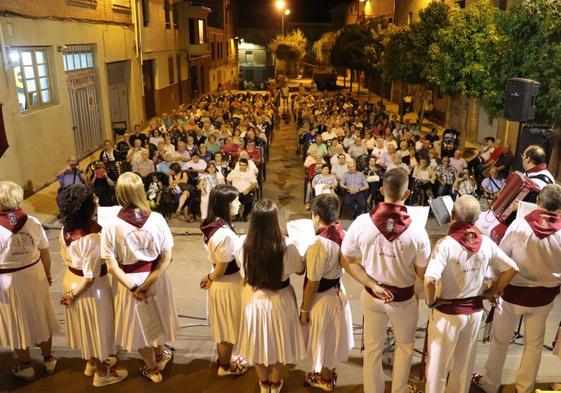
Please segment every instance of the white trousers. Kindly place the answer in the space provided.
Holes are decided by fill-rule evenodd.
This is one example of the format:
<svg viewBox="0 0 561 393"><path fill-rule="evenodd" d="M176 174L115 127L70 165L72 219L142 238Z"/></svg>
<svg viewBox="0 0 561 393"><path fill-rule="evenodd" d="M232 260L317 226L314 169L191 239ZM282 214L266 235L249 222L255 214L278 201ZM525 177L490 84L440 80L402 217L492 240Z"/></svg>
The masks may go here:
<svg viewBox="0 0 561 393"><path fill-rule="evenodd" d="M526 307L513 304L501 299L495 310L492 332L492 336L489 354L485 367L485 385L492 389L485 389L497 392L501 382L503 370L508 348L520 317L523 316L524 328L524 349L519 369L516 378L515 385L517 393L529 393L534 392L534 386L540 364L544 339L547 318L553 307L553 302L549 305L538 307Z"/></svg>
<svg viewBox="0 0 561 393"><path fill-rule="evenodd" d="M425 393L469 393L476 351L475 346L483 312L481 311L472 314L456 315L446 314L434 309L429 317L428 332L428 359L427 364ZM448 371L449 375L447 384Z"/></svg>
<svg viewBox="0 0 561 393"><path fill-rule="evenodd" d="M390 321L395 339L395 347L394 362L392 374L392 393L408 393L408 382L413 353L418 315L418 307L417 300L414 296L409 301L385 303L381 300L375 298L363 290L361 296L364 315L364 340L365 350L363 370L364 393L384 393L385 387L385 381L382 363L382 356L388 320Z"/></svg>

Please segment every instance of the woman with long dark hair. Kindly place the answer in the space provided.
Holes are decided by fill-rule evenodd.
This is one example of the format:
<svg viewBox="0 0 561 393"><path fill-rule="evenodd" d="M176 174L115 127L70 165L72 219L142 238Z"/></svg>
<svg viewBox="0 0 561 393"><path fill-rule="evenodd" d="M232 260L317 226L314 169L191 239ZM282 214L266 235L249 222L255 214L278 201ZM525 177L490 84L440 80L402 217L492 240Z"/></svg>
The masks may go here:
<svg viewBox="0 0 561 393"><path fill-rule="evenodd" d="M301 274L305 271L305 265L295 246L284 237L279 223L277 205L271 200L267 199L257 202L250 217L248 233L237 252L238 262L242 265L245 280L242 295L242 320L238 347L240 355L245 357L250 364L255 364L261 392L279 393L283 384L282 374L285 364L295 362L303 358L306 354L294 290L290 284L290 275Z"/></svg>
<svg viewBox="0 0 561 393"><path fill-rule="evenodd" d="M61 219L63 226L60 235L61 254L67 267L63 282L64 294L61 299L61 303L66 306L66 315L67 338L69 346L80 350L87 363L84 374L88 376L94 375L93 385L99 387L117 383L127 378L127 370L113 370L109 367L116 363L116 357L109 357L115 349L114 330L114 311L111 287L107 275L107 267L100 256L100 237L101 227L92 218L97 208L98 200L91 187L73 185L63 190L61 197ZM104 359L109 360L103 364Z"/></svg>
<svg viewBox="0 0 561 393"><path fill-rule="evenodd" d="M163 347L164 343L175 340L178 325L177 314L172 292L171 283L167 270L172 260L173 238L166 221L159 213L151 211L146 196L142 179L136 173L128 172L119 177L116 187L116 196L121 209L116 217L103 226L101 237L101 255L105 260L109 270L118 280L115 297L115 343L128 351L138 350L146 365L141 368L141 374L156 384L163 380L161 372L172 358L172 353ZM157 307L158 314L152 317L161 319L161 336L154 341L144 335L137 307L140 302L147 302L152 306L146 312Z"/></svg>
<svg viewBox="0 0 561 393"><path fill-rule="evenodd" d="M200 226L204 236L205 246L208 252L209 260L212 264L212 271L203 277L200 283L202 289L208 290L207 299L208 320L213 338L217 345L218 359L218 376L243 374L248 370L244 359L237 357L232 357L233 346L238 342L241 310L241 299L242 281L238 266L235 259L235 249L239 238L234 231L230 220L238 214L241 203L238 198L239 191L234 187L229 185L218 185L210 191L207 217Z"/></svg>

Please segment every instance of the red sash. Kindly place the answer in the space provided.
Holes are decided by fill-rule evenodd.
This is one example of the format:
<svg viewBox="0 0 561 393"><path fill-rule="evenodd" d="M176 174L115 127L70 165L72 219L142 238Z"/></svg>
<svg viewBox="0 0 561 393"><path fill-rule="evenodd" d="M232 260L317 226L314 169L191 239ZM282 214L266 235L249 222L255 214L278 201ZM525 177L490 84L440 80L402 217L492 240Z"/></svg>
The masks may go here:
<svg viewBox="0 0 561 393"><path fill-rule="evenodd" d="M482 235L478 230L473 223L453 223L449 230L448 235L455 240L467 250L472 254L478 252L480 248L482 241Z"/></svg>
<svg viewBox="0 0 561 393"><path fill-rule="evenodd" d="M224 226L229 224L224 219L220 218L218 218L218 219L211 223L205 225L201 225L200 228L203 234L204 243L207 244L210 240L210 239L214 234L217 231Z"/></svg>
<svg viewBox="0 0 561 393"><path fill-rule="evenodd" d="M483 310L483 300L481 296L472 297L461 299L440 299L443 303L436 307L440 312L451 315L463 315L472 314L477 312Z"/></svg>
<svg viewBox="0 0 561 393"><path fill-rule="evenodd" d="M36 265L40 260L39 258L38 260L28 265L27 265L20 267L12 268L0 269L0 274L4 274L13 273L18 271L23 270L32 266Z"/></svg>
<svg viewBox="0 0 561 393"><path fill-rule="evenodd" d="M117 216L124 221L138 228L142 228L152 212L145 212L138 208L122 208L119 212Z"/></svg>
<svg viewBox="0 0 561 393"><path fill-rule="evenodd" d="M409 226L411 223L411 219L407 213L407 209L405 206L388 203L379 203L371 215L371 218L374 224L387 240L391 242L398 238Z"/></svg>
<svg viewBox="0 0 561 393"><path fill-rule="evenodd" d="M70 232L63 230L63 236L65 243L67 247L73 242L83 237L93 233L100 233L102 228L96 221L90 220L87 224L85 228L77 228Z"/></svg>
<svg viewBox="0 0 561 393"><path fill-rule="evenodd" d="M558 213L554 212L547 211L542 209L536 209L524 217L532 229L534 233L539 239L543 239L555 233L561 229L561 217Z"/></svg>
<svg viewBox="0 0 561 393"><path fill-rule="evenodd" d="M510 303L526 307L539 307L547 305L553 302L555 298L560 292L560 287L526 287L511 285L507 285L505 288L501 297L506 301Z"/></svg>
<svg viewBox="0 0 561 393"><path fill-rule="evenodd" d="M124 265L119 263L119 267L126 273L136 273L151 272L160 260L160 255L155 260L151 261L139 261L133 264Z"/></svg>
<svg viewBox="0 0 561 393"><path fill-rule="evenodd" d="M84 275L83 270L74 268L70 266L67 266L68 270L72 273L78 276L83 277L84 277ZM108 265L104 264L101 266L100 277L106 276L108 272L107 266Z"/></svg>
<svg viewBox="0 0 561 393"><path fill-rule="evenodd" d="M0 226L4 227L10 231L14 234L18 233L23 227L27 221L28 217L26 213L20 208L13 210L0 211Z"/></svg>
<svg viewBox="0 0 561 393"><path fill-rule="evenodd" d="M316 233L316 235L330 240L337 243L340 247L344 238L345 234L339 222L320 228Z"/></svg>
<svg viewBox="0 0 561 393"><path fill-rule="evenodd" d="M547 169L547 165L544 163L540 164L539 164L530 169L526 171L526 174L539 172Z"/></svg>
<svg viewBox="0 0 561 393"><path fill-rule="evenodd" d="M392 301L395 302L403 302L408 300L412 298L415 293L414 289L415 287L413 286L402 288L392 286L384 284L377 284L386 289L393 294L394 297ZM365 291L375 298L382 300L369 288L365 287Z"/></svg>

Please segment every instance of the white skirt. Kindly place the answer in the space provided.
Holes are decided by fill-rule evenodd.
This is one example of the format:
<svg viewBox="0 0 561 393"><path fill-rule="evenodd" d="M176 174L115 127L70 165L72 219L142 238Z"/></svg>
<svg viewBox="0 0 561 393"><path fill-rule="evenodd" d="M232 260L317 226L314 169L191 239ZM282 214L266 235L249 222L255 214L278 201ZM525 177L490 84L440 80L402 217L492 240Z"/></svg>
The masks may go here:
<svg viewBox="0 0 561 393"><path fill-rule="evenodd" d="M225 342L233 344L237 343L240 328L241 306L242 278L239 272L221 277L218 281L214 281L208 289L207 298L207 317L213 340L217 343Z"/></svg>
<svg viewBox="0 0 561 393"><path fill-rule="evenodd" d="M299 317L295 294L292 286L276 291L260 290L254 291L251 286L245 285L242 294L242 321L238 348L239 354L247 359L250 364L262 364L267 366L279 363L284 364L293 363L304 358L306 354L302 330L299 321Z"/></svg>
<svg viewBox="0 0 561 393"><path fill-rule="evenodd" d="M209 197L209 193L206 194L201 196L200 206L201 218L203 220L205 220L207 216L208 212Z"/></svg>
<svg viewBox="0 0 561 393"><path fill-rule="evenodd" d="M178 325L177 313L172 293L171 281L168 275L165 271L152 286L148 292L149 296L155 296L159 305L162 318L162 325L164 334L161 338L154 342L148 342L143 335L140 321L137 315L136 310L137 301L126 287L119 283L117 289L114 303L115 307L115 344L120 346L128 351L134 351L140 348L156 346L175 341ZM132 280L135 284L140 286L146 279L150 272L144 272L142 273L127 273L127 277Z"/></svg>
<svg viewBox="0 0 561 393"><path fill-rule="evenodd" d="M70 347L81 351L83 359L97 358L104 361L110 354L115 353L115 336L114 332L115 324L112 291L109 281L109 276L97 277L92 285L84 293L80 295L66 311L67 339ZM64 276L63 285L65 293L76 288L85 278L76 275L67 270Z"/></svg>
<svg viewBox="0 0 561 393"><path fill-rule="evenodd" d="M49 286L41 260L33 266L12 273L0 274L0 347L13 349L26 349L30 346L47 341L55 333L59 332L59 325L52 300Z"/></svg>
<svg viewBox="0 0 561 393"><path fill-rule="evenodd" d="M347 360L349 351L354 345L354 340L352 324L352 318L350 308L344 289L332 288L324 292L317 294L311 307L309 316L310 320L309 324L306 328L307 332L307 350L312 360L312 367L315 372L321 372L322 366L333 370L340 363Z"/></svg>

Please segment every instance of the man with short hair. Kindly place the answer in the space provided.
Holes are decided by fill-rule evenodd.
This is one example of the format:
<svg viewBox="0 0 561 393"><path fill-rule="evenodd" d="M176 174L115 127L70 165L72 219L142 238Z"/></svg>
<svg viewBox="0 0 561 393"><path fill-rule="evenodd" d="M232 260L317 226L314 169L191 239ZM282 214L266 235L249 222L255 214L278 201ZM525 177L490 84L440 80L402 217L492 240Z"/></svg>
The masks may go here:
<svg viewBox="0 0 561 393"><path fill-rule="evenodd" d="M130 148L127 154L126 160L130 163L138 161L141 157L141 153L143 149L142 147L142 143L140 139L134 139L133 146L134 147Z"/></svg>
<svg viewBox="0 0 561 393"><path fill-rule="evenodd" d="M323 141L321 136L317 135L314 142L310 144L307 151L307 155L313 155L322 154L320 155L325 156L328 154L328 150L326 145Z"/></svg>
<svg viewBox="0 0 561 393"><path fill-rule="evenodd" d="M532 145L527 147L522 156L522 163L526 174L540 190L549 184L554 184L555 180L553 176L547 168L547 156L545 150L540 146L536 145ZM531 202L535 202L537 198L537 193L531 193L523 200Z"/></svg>
<svg viewBox="0 0 561 393"><path fill-rule="evenodd" d="M361 137L357 136L354 141L354 143L350 146L348 150L348 154L354 159L358 158L359 156L368 154L367 148L366 147L363 143Z"/></svg>
<svg viewBox="0 0 561 393"><path fill-rule="evenodd" d="M469 393L471 376L475 359L475 348L479 329L483 313L483 298L491 299L508 285L518 270L514 261L509 257L489 238L481 234L474 225L481 213L479 202L473 196L463 195L455 201L451 216L451 226L447 236L439 240L433 250L424 278L425 293L429 307L433 309L429 318L427 347L428 351L425 392L430 393L452 392L457 393ZM498 277L489 288L485 289L486 274L489 267L496 270Z"/></svg>
<svg viewBox="0 0 561 393"><path fill-rule="evenodd" d="M342 144L337 144L334 149L333 154L330 159L330 164L333 165L338 161L338 156L342 154L344 155L347 162L351 161L353 160L349 154L345 152L344 148Z"/></svg>
<svg viewBox="0 0 561 393"><path fill-rule="evenodd" d="M239 199L244 208L242 215L242 220L247 222L247 218L251 211L253 206L254 192L258 184L254 173L248 169L248 159L242 158L238 161L239 165L239 169L235 169L228 174L227 181L239 191Z"/></svg>
<svg viewBox="0 0 561 393"><path fill-rule="evenodd" d="M489 171L489 176L484 179L481 183L482 190L493 196L499 193L505 183L504 179L500 178L498 175L498 171L496 167L492 167Z"/></svg>
<svg viewBox="0 0 561 393"><path fill-rule="evenodd" d="M450 195L451 197L453 194L453 186L456 179L457 175L456 169L450 165L450 157L445 156L442 158L442 162L436 169L437 191L438 196Z"/></svg>
<svg viewBox="0 0 561 393"><path fill-rule="evenodd" d="M143 132L142 134L141 128L139 124L134 125L134 134L129 137L128 140L129 145L133 146L134 145L134 141L138 139L141 141L141 146L144 146L148 138Z"/></svg>
<svg viewBox="0 0 561 393"><path fill-rule="evenodd" d="M200 174L201 173L205 172L207 165L206 161L200 159L198 152L194 152L191 156L191 160L183 164L182 170L187 170L196 172Z"/></svg>
<svg viewBox="0 0 561 393"><path fill-rule="evenodd" d="M463 171L463 169L467 167L467 164L463 157L462 151L460 149L456 149L454 152L454 156L450 158L450 165L456 169L457 174L461 174ZM428 156L428 152L427 150L427 154Z"/></svg>
<svg viewBox="0 0 561 393"><path fill-rule="evenodd" d="M349 218L354 220L358 215L363 213L366 209L366 198L365 191L369 189L369 186L366 178L362 172L356 171L356 163L352 161L347 163L348 171L343 174L340 181L340 187L347 192L344 197L344 202Z"/></svg>
<svg viewBox="0 0 561 393"><path fill-rule="evenodd" d="M388 319L392 326L396 345L392 378L392 393L401 393L408 392L408 383L417 327L418 309L414 287L417 275L422 280L430 253L430 241L425 228L413 224L403 203L409 196L407 173L401 169L392 169L385 173L381 193L384 197L384 202L378 204L372 213L359 216L351 225L342 244L342 267L366 289L361 294L364 316L364 342L365 350L363 370L364 388L365 393L383 393L385 389L385 380L382 362Z"/></svg>
<svg viewBox="0 0 561 393"><path fill-rule="evenodd" d="M149 153L147 149L143 149L141 152L141 157L136 161L132 161L132 170L138 174L142 177L145 177L154 172L155 168L153 161L149 159Z"/></svg>
<svg viewBox="0 0 561 393"><path fill-rule="evenodd" d="M332 165L331 169L331 173L335 175L337 179L337 181L340 181L345 173L348 172L348 164L346 158L344 154L339 154L337 157L337 161L333 164Z"/></svg>
<svg viewBox="0 0 561 393"><path fill-rule="evenodd" d="M396 153L397 149L394 144L388 144L387 147L386 151L381 154L380 158L377 163L378 165L384 169L386 169L392 165L393 161L393 155Z"/></svg>
<svg viewBox="0 0 561 393"><path fill-rule="evenodd" d="M561 186L552 184L544 187L539 194L537 200L538 207L530 213L512 222L500 244L501 249L518 263L519 273L504 290L495 309L489 355L486 363L484 376L476 375L472 381L487 393L496 393L501 383L503 369L512 335L520 318L524 317L524 349L515 382L515 388L518 393L528 393L533 392L542 354L547 319L554 305L554 300L560 292L561 276Z"/></svg>

